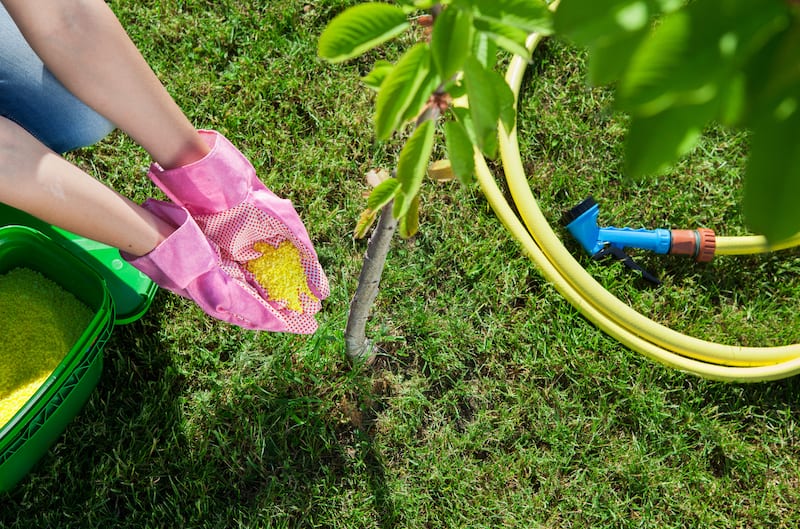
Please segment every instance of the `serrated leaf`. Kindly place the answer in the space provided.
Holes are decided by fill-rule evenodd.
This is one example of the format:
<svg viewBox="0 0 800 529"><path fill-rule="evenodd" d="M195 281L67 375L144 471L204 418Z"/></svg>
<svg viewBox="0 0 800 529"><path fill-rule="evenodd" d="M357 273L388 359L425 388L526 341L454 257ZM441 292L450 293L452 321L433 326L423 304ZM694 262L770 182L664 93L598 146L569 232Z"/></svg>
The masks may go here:
<svg viewBox="0 0 800 529"><path fill-rule="evenodd" d="M377 217L378 212L366 208L360 215L355 227L353 237L356 239L360 239L364 237L374 223Z"/></svg>
<svg viewBox="0 0 800 529"><path fill-rule="evenodd" d="M398 35L407 29L410 25L403 10L399 7L383 3L364 3L349 8L332 19L323 31L318 40L318 53L320 57L334 63L341 62L360 55L366 51Z"/></svg>
<svg viewBox="0 0 800 529"><path fill-rule="evenodd" d="M419 204L420 202L419 193L410 200L410 204L405 214L399 219L398 226L398 232L401 238L407 239L413 236L418 232L419 226Z"/></svg>
<svg viewBox="0 0 800 529"><path fill-rule="evenodd" d="M419 125L403 147L400 154L396 171L396 178L400 183L400 189L395 198L393 209L394 218L401 219L411 206L411 200L419 191L432 152L435 127L435 123L431 120L427 120Z"/></svg>
<svg viewBox="0 0 800 529"><path fill-rule="evenodd" d="M373 66L372 70L365 76L361 78L361 81L368 87L376 91L379 90L384 80L394 67L394 65L388 61L382 60L378 60Z"/></svg>
<svg viewBox="0 0 800 529"><path fill-rule="evenodd" d="M394 178L390 178L383 181L374 188L367 199L367 207L371 210L376 211L380 209L393 199L399 190L400 188L400 182Z"/></svg>
<svg viewBox="0 0 800 529"><path fill-rule="evenodd" d="M634 178L661 173L682 156L688 153L695 145L707 123L712 119L716 111L716 104L710 103L706 105L673 107L653 116L641 117L633 117L625 144L625 158L626 174Z"/></svg>
<svg viewBox="0 0 800 529"><path fill-rule="evenodd" d="M418 93L419 88L426 79L430 70L430 49L427 43L417 43L403 55L383 82L376 98L375 127L377 136L379 140L387 139L391 134L401 123L407 109Z"/></svg>
<svg viewBox="0 0 800 529"><path fill-rule="evenodd" d="M444 130L447 156L450 161L453 172L458 180L463 184L470 184L474 177L474 149L467 133L462 124L456 121L448 121L444 123Z"/></svg>

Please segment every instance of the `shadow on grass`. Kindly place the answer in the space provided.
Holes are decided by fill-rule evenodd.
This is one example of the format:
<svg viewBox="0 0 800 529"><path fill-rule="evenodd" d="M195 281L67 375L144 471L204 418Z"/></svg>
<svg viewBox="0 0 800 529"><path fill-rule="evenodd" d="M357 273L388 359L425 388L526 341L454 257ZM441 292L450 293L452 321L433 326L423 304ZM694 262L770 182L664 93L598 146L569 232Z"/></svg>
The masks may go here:
<svg viewBox="0 0 800 529"><path fill-rule="evenodd" d="M382 459L368 435L338 419L332 412L334 405L304 381L293 379L287 371L270 380L269 388L255 383L242 385L232 394L203 392L194 373L185 373L161 339L153 318L147 318L116 330L104 351L104 374L90 401L33 471L16 489L0 497L0 528L56 527L281 527L332 526L337 512L362 517L384 528L395 527L394 507L386 484ZM158 297L152 311L160 311ZM362 501L348 503L354 497Z"/></svg>

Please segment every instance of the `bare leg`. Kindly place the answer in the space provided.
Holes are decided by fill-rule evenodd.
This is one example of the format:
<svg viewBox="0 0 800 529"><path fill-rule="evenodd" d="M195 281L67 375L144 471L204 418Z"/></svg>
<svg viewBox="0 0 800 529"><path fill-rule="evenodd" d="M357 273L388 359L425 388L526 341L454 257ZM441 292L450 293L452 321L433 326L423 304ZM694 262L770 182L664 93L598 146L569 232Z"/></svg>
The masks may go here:
<svg viewBox="0 0 800 529"><path fill-rule="evenodd" d="M50 150L16 124L4 118L0 118L0 201L23 210L49 223L89 238L120 249L137 256L146 255L175 229L123 196L112 190Z"/></svg>

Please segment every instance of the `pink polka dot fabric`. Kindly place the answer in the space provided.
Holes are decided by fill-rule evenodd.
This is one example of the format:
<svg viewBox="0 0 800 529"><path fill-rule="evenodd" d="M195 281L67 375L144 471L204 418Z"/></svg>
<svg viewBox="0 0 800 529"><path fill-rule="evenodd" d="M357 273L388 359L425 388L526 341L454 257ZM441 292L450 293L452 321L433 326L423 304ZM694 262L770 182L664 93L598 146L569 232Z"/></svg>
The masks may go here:
<svg viewBox="0 0 800 529"><path fill-rule="evenodd" d="M308 334L318 328L314 316L321 308L321 303L329 294L329 284L304 225L289 200L278 197L259 180L251 163L223 136L215 131L198 131L210 148L209 154L197 162L175 169L165 170L156 164L152 165L149 176L175 203L186 208L207 238L219 247L222 268L233 277L245 283L259 293L259 300L284 323L288 332ZM256 242L265 242L275 247L284 241L290 241L298 250L309 289L316 298L301 294L301 311L291 310L281 301L272 299L246 268L246 263L262 255L253 248Z"/></svg>
<svg viewBox="0 0 800 529"><path fill-rule="evenodd" d="M265 304L272 310L276 311L276 316L285 321L288 332L303 334L313 333L317 326L314 316L321 308L320 300L329 296L329 288L326 276L322 270L313 251L308 249L281 221L249 203L244 203L225 211L214 214L196 216L195 220L207 237L219 245L222 268L233 277L245 282L257 291ZM305 295L301 296L302 311L298 312L287 308L285 303L274 299L255 279L245 266L248 261L258 258L261 254L253 249L254 243L263 241L276 248L281 242L289 240L299 251L301 262L309 288L317 299Z"/></svg>

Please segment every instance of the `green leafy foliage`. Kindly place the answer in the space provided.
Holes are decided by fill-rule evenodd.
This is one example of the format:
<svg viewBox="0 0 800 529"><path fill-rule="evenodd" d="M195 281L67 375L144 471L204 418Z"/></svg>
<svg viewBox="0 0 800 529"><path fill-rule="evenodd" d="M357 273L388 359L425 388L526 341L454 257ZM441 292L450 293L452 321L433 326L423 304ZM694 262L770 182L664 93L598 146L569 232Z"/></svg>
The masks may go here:
<svg viewBox="0 0 800 529"><path fill-rule="evenodd" d="M789 237L800 231L800 221L798 213L798 199L800 195L800 152L797 148L797 140L800 129L800 110L797 105L800 100L800 91L792 95L787 95L783 108L779 107L775 111L765 114L754 124L750 156L745 179L744 210L749 223L754 230L769 234L770 238L778 241Z"/></svg>
<svg viewBox="0 0 800 529"><path fill-rule="evenodd" d="M400 220L411 208L413 198L418 194L433 147L435 127L434 122L430 120L426 120L418 126L401 151L397 167L396 177L400 184L400 188L395 198L393 209L393 215Z"/></svg>
<svg viewBox="0 0 800 529"><path fill-rule="evenodd" d="M745 0L697 0L689 2L644 0L562 0L555 16L555 31L589 49L589 79L596 84L615 83L615 106L632 117L625 148L627 173L634 178L661 173L690 151L709 124L717 122L736 127L749 127L755 130L745 189L745 209L751 227L774 241L800 231L800 211L785 198L795 188L792 152L785 138L796 138L800 133L800 120L793 118L796 94L800 93L800 76L796 67L798 46L797 9L784 0L753 2ZM771 128L781 131L782 137L766 129Z"/></svg>
<svg viewBox="0 0 800 529"><path fill-rule="evenodd" d="M407 212L403 217L399 219L398 228L398 232L401 237L406 239L414 236L419 231L419 212L420 196L419 193L411 199Z"/></svg>
<svg viewBox="0 0 800 529"><path fill-rule="evenodd" d="M366 75L361 78L361 81L368 87L376 91L378 91L387 75L392 71L394 65L388 61L384 60L378 60L373 66L372 70Z"/></svg>
<svg viewBox="0 0 800 529"><path fill-rule="evenodd" d="M331 62L341 62L358 56L370 49L398 35L407 29L409 25L404 11L398 7L383 3L366 3L358 5L346 10L332 20L320 36L318 43L318 54L323 58Z"/></svg>
<svg viewBox="0 0 800 529"><path fill-rule="evenodd" d="M406 111L413 100L418 99L418 92L426 79L430 70L431 54L428 43L421 42L416 44L404 54L392 70L387 75L382 84L376 100L375 128L378 139L386 139L401 123Z"/></svg>
<svg viewBox="0 0 800 529"><path fill-rule="evenodd" d="M459 72L464 61L470 52L472 37L472 16L469 12L453 8L444 10L437 20L432 32L431 45L433 60L440 78L446 80L450 78Z"/></svg>
<svg viewBox="0 0 800 529"><path fill-rule="evenodd" d="M525 43L528 33L518 28L504 25L492 20L476 19L475 26L482 34L489 38L500 47L514 54L524 56L528 55ZM492 63L483 60L482 64L487 65Z"/></svg>
<svg viewBox="0 0 800 529"><path fill-rule="evenodd" d="M456 177L462 184L469 184L473 181L475 167L473 153L473 145L465 129L462 124L454 120L445 122L444 127L447 155L451 163L452 170Z"/></svg>
<svg viewBox="0 0 800 529"><path fill-rule="evenodd" d="M477 145L486 156L494 159L497 149L497 132L498 120L502 119L504 125L510 130L513 126L514 119L513 100L513 94L503 78L497 72L484 68L479 61L471 57L464 63L464 77L475 139Z"/></svg>
<svg viewBox="0 0 800 529"><path fill-rule="evenodd" d="M390 202L396 195L400 188L400 182L394 178L388 178L375 187L368 197L367 203L367 207L372 210L378 210Z"/></svg>
<svg viewBox="0 0 800 529"><path fill-rule="evenodd" d="M492 21L505 26L517 28L528 33L550 34L552 30L552 25L550 12L546 4L539 0L456 0L454 5L467 7L471 7L474 11L476 18Z"/></svg>
<svg viewBox="0 0 800 529"><path fill-rule="evenodd" d="M463 183L471 183L474 170L474 145L488 157L496 157L498 122L509 130L513 128L515 119L514 97L503 77L495 71L499 49L527 57L526 39L531 32L549 34L553 31L552 13L543 0L452 0L432 9L438 3L426 0L401 0L398 7L375 3L362 4L348 9L333 19L320 38L319 55L333 63L358 56L368 49L399 35L410 27L406 17L419 10L432 10L433 20L429 42L424 40L410 46L394 64L379 59L361 82L377 92L374 121L377 140L385 140L411 120L421 121L402 149L398 163L396 182L380 184L370 195L365 213L360 218L356 232L363 233L372 224L379 209L394 199L393 214L398 219L401 235L408 236L418 229L418 196L425 169L432 153L436 126L427 122L430 116L438 116L440 112L422 113L436 104L443 110L447 100L466 95L470 104L467 112L454 111L457 119L447 121L444 127L446 148L456 177Z"/></svg>
<svg viewBox="0 0 800 529"><path fill-rule="evenodd" d="M378 211L367 208L361 212L357 221L353 236L356 239L360 239L366 236L367 233L377 218Z"/></svg>

